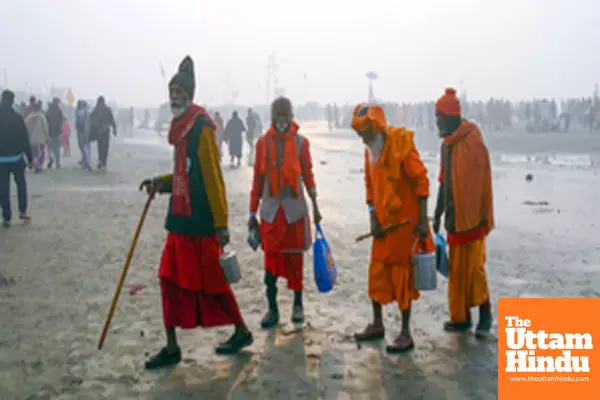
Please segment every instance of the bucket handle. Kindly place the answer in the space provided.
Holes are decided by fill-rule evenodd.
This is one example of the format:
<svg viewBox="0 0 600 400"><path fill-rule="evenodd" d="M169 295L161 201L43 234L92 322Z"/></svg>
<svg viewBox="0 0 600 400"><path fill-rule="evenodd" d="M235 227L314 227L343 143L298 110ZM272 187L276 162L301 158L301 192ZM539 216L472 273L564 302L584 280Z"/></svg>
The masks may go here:
<svg viewBox="0 0 600 400"><path fill-rule="evenodd" d="M320 224L316 224L316 228L317 234L324 238L325 237L322 229Z"/></svg>
<svg viewBox="0 0 600 400"><path fill-rule="evenodd" d="M426 253L426 251L424 249L424 245L425 241L423 240L420 241L419 238L420 238L418 234L417 234L411 249L411 253ZM421 245L419 250L418 246L419 244Z"/></svg>

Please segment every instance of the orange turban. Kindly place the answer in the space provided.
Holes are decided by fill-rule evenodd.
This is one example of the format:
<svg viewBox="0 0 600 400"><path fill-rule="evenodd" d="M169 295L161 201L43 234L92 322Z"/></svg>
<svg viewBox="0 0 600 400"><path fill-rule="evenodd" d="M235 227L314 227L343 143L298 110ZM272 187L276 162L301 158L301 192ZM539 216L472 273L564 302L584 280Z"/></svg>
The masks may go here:
<svg viewBox="0 0 600 400"><path fill-rule="evenodd" d="M352 128L357 132L363 132L370 129L375 133L380 133L386 130L387 124L385 114L382 108L378 105L372 105L360 104L355 107L351 124Z"/></svg>
<svg viewBox="0 0 600 400"><path fill-rule="evenodd" d="M444 95L439 98L436 103L436 108L438 112L447 116L461 116L461 107L460 102L456 95L456 90L452 88L447 88Z"/></svg>

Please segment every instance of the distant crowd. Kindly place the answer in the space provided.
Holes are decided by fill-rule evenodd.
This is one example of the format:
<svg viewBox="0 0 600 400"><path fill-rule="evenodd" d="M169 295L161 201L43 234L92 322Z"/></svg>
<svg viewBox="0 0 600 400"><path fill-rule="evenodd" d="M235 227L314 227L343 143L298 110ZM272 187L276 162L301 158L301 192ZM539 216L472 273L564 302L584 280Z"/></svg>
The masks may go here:
<svg viewBox="0 0 600 400"><path fill-rule="evenodd" d="M482 128L494 130L505 130L517 127L524 127L527 132L568 132L571 127L575 125L590 132L600 131L600 100L595 96L587 98L567 99L560 100L552 99L512 102L507 100L490 98L487 102L479 101L467 101L465 97L461 101L465 118L476 121ZM393 124L427 129L433 132L435 128L435 106L433 102L401 103L385 102L380 104L384 110L389 121ZM327 104L319 112L328 123L330 131L337 128L349 128L352 117L353 106L349 104L340 105L334 104Z"/></svg>
<svg viewBox="0 0 600 400"><path fill-rule="evenodd" d="M93 142L98 141L98 161L97 168L100 172L106 168L110 141L110 129L116 136L117 126L112 111L106 104L104 97L99 96L95 106L92 111L86 101L80 99L73 110L69 107L64 107L58 98L54 98L44 110L42 101L33 96L29 99L29 105L21 103L14 108L23 117L28 134L33 157L31 167L34 172L39 173L46 169L61 168L61 157L71 156L70 141L73 123L76 132L78 145L81 155L80 166L85 169L92 170L90 147ZM70 119L68 114L72 114Z"/></svg>

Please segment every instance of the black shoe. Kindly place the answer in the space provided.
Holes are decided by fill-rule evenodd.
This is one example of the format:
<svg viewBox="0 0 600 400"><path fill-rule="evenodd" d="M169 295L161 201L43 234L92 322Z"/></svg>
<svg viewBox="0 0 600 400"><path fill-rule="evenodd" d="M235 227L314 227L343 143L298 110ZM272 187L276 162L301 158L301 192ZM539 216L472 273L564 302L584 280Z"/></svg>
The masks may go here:
<svg viewBox="0 0 600 400"><path fill-rule="evenodd" d="M291 318L292 322L296 323L300 323L304 322L305 318L304 314L303 307L297 305L293 307L292 317Z"/></svg>
<svg viewBox="0 0 600 400"><path fill-rule="evenodd" d="M463 322L458 322L448 321L444 323L444 330L448 332L465 332L469 330L472 326L472 322L471 320L467 320Z"/></svg>
<svg viewBox="0 0 600 400"><path fill-rule="evenodd" d="M278 311L270 310L269 310L263 318L261 322L261 326L263 329L267 329L271 328L275 326L279 323L279 315Z"/></svg>
<svg viewBox="0 0 600 400"><path fill-rule="evenodd" d="M225 342L219 345L216 349L216 353L220 355L230 355L239 353L242 349L249 346L253 344L253 337L252 333L248 331L244 333L235 333Z"/></svg>
<svg viewBox="0 0 600 400"><path fill-rule="evenodd" d="M482 339L486 338L489 336L492 324L492 316L491 314L487 314L481 316L478 324L476 328L475 333L476 337Z"/></svg>
<svg viewBox="0 0 600 400"><path fill-rule="evenodd" d="M10 221L3 221L2 226L5 228L9 228L11 225Z"/></svg>
<svg viewBox="0 0 600 400"><path fill-rule="evenodd" d="M150 370L157 369L175 365L181 362L181 352L179 347L175 353L169 353L166 347L163 347L157 355L152 358L145 363L145 369Z"/></svg>

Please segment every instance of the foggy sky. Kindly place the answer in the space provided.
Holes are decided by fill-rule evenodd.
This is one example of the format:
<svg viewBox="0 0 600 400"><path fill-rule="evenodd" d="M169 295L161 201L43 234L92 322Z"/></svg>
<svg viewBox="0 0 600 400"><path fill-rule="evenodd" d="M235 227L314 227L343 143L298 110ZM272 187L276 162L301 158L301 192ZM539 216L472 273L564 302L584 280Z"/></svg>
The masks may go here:
<svg viewBox="0 0 600 400"><path fill-rule="evenodd" d="M600 81L600 55L597 42L600 37L600 3L596 0L368 0L306 0L293 2L281 0L0 0L0 84L4 84L2 72L5 68L9 87L37 92L47 91L50 86L72 87L76 97L95 98L99 93L121 104L154 106L166 99L166 84L159 71L162 63L169 81L183 55L189 54L195 59L197 79L196 101L200 103L216 104L229 101L234 88L240 91L237 103L264 103L267 95L265 86L267 57L273 50L277 54L279 83L294 102L317 101L356 102L366 100L367 88L366 72L371 70L380 74L374 88L378 98L395 101L436 99L447 85L460 88L462 79L470 98L482 99L492 96L519 99L538 97L590 96L595 82Z"/></svg>

